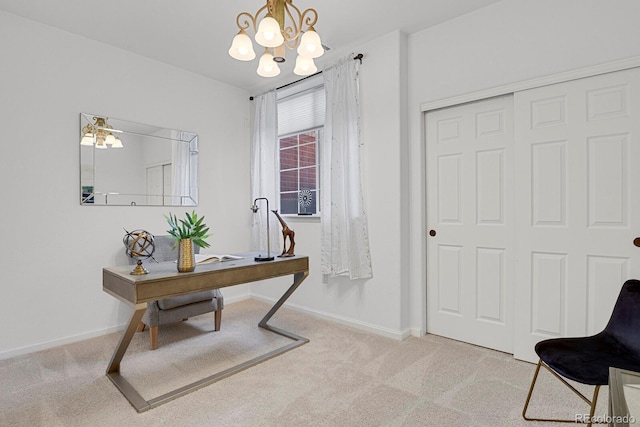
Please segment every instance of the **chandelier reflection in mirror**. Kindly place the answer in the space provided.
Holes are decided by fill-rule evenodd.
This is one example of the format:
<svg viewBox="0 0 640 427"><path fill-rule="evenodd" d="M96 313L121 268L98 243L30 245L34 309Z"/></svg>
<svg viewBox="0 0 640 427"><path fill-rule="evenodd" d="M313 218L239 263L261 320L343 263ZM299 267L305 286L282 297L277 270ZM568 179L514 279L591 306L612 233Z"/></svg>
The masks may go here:
<svg viewBox="0 0 640 427"><path fill-rule="evenodd" d="M313 60L323 55L324 49L319 36L314 28L318 18L317 10L309 8L302 12L289 0L266 0L266 4L253 15L247 12L242 12L237 16L236 21L240 31L234 38L229 53L233 58L243 61L249 61L254 59L256 55L254 51L252 42L246 31L251 27L255 33L255 41L265 49L259 61L257 72L262 77L273 77L280 74L279 64L285 62L286 49L296 50L298 54L294 73L298 75L311 75L318 70Z"/></svg>
<svg viewBox="0 0 640 427"><path fill-rule="evenodd" d="M112 148L123 148L123 145L117 134L123 131L115 129L107 123L108 118L102 117L93 117L94 122L93 124L89 123L81 131L82 134L81 145L90 146L95 144L95 148L100 149L107 149L108 145Z"/></svg>

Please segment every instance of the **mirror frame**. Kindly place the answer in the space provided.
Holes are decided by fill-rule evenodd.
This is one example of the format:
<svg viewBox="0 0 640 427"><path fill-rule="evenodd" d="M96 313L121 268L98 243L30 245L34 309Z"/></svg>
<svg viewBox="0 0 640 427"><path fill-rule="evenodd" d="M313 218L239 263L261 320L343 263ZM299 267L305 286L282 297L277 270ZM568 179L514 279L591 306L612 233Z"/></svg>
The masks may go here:
<svg viewBox="0 0 640 427"><path fill-rule="evenodd" d="M80 205L85 206L197 206L199 189L198 180L198 134L150 125L88 113L80 113ZM104 143L97 135L104 137L105 132L110 133L121 140L123 148L114 148ZM183 158L181 171L175 168L176 159ZM176 183L182 190L174 193ZM107 149L96 148L96 141L101 145ZM155 179L155 185L150 184L150 179ZM156 193L151 189L157 189L161 194ZM96 120L99 117L106 121ZM85 135L89 138L82 140Z"/></svg>

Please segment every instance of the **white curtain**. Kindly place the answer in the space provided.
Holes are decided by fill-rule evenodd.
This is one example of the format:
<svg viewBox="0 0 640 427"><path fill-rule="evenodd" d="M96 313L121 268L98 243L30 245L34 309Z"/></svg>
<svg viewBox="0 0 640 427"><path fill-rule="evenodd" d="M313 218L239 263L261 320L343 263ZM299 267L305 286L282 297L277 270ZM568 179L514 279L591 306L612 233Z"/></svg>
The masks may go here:
<svg viewBox="0 0 640 427"><path fill-rule="evenodd" d="M172 178L171 182L172 187L170 197L165 197L165 203L183 205L189 205L189 198L183 196L190 194L189 187L189 161L190 159L189 144L182 141L182 136L180 132L176 131L172 131Z"/></svg>
<svg viewBox="0 0 640 427"><path fill-rule="evenodd" d="M278 134L277 129L277 101L275 89L262 95L254 97L254 119L252 135L251 204L255 199L264 197L268 199L270 210L276 209L278 200L277 177ZM275 215L267 210L267 206L264 200L259 200L256 205L261 209L256 213L251 213L252 219L251 246L253 251L266 251L268 247L267 243L266 222L269 217L271 256L280 254L279 245L279 224Z"/></svg>
<svg viewBox="0 0 640 427"><path fill-rule="evenodd" d="M324 129L324 140L321 149L321 269L325 277L347 276L351 279L363 279L372 277L372 272L367 221L361 184L359 118L358 70L359 63L350 57L330 68L323 70L324 83L326 94L326 115Z"/></svg>

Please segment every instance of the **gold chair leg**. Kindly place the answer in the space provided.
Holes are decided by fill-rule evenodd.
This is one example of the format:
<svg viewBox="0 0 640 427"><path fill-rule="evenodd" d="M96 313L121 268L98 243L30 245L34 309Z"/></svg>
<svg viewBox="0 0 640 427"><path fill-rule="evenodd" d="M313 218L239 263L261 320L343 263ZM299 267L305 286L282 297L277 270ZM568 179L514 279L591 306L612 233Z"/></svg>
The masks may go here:
<svg viewBox="0 0 640 427"><path fill-rule="evenodd" d="M526 414L541 367L543 367L552 374L569 388L590 406L590 411L588 427L591 427L593 423L591 421L595 413L598 395L601 386L599 385L595 386L593 397L591 401L587 398L558 374L540 360L537 365L530 387L522 413L523 418L528 421L562 422L565 423L584 423L576 418L575 420L557 419L531 418L526 416Z"/></svg>
<svg viewBox="0 0 640 427"><path fill-rule="evenodd" d="M598 386L595 386L594 392L592 400L591 408L589 420L588 427L591 427L593 423L592 421L595 414L596 406L599 392L601 385L596 385Z"/></svg>
<svg viewBox="0 0 640 427"><path fill-rule="evenodd" d="M528 421L531 421L535 419L529 418L526 415L526 414L535 385L540 369L542 363L542 359L539 359L529 390L525 403L522 413L523 418Z"/></svg>
<svg viewBox="0 0 640 427"><path fill-rule="evenodd" d="M221 326L221 310L219 310L214 312L214 327L215 331L219 331Z"/></svg>

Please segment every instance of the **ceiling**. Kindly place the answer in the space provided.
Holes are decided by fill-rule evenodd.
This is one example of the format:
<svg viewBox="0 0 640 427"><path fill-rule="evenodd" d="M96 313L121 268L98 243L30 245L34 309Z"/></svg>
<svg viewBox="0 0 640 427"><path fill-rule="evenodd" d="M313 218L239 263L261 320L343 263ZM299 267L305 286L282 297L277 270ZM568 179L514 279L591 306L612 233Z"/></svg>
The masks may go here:
<svg viewBox="0 0 640 427"><path fill-rule="evenodd" d="M227 52L233 37L237 32L236 17L241 11L253 14L265 4L265 0L107 0L0 0L0 9L14 14L172 65L239 87L251 90L270 87L296 80L297 76L292 73L296 55L289 51L280 76L273 79L266 79L255 74L258 58L248 63L232 59ZM313 8L317 10L319 17L315 28L331 51L316 62L320 67L337 55L347 54L354 46L396 30L413 33L478 9L501 0L401 0L389 1L355 0L295 0L294 5L301 9ZM254 43L257 56L259 51Z"/></svg>

